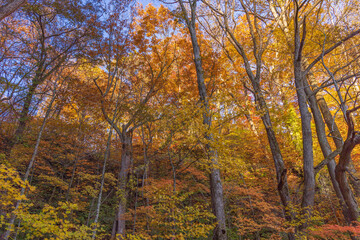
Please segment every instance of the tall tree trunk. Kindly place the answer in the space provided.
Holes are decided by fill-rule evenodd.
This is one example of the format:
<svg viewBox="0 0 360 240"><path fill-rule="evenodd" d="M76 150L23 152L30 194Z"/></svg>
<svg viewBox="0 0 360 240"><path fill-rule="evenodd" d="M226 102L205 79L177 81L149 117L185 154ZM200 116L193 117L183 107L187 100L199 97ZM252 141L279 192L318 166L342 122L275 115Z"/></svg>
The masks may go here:
<svg viewBox="0 0 360 240"><path fill-rule="evenodd" d="M261 117L263 123L265 127L270 147L274 162L276 173L276 177L278 185L277 188L282 204L284 208L285 215L285 219L290 223L294 218L294 213L292 212L290 207L291 203L290 195L287 180L287 170L285 166L279 145L276 138L275 132L274 132L267 105L264 98L261 93L259 89L259 91L254 90L257 93L256 98L257 103L258 101L259 108L265 113ZM294 240L295 238L293 233L288 233L289 240ZM253 86L260 86L257 84L253 84Z"/></svg>
<svg viewBox="0 0 360 240"><path fill-rule="evenodd" d="M295 82L297 90L297 95L301 118L302 131L303 139L302 137L303 147L303 161L304 183L304 189L302 203L302 208L306 214L305 218L309 219L311 215L312 208L314 204L315 188L315 181L313 159L313 146L311 124L311 115L308 109L307 102L307 98L304 89L304 82L302 78L301 64L295 62ZM308 224L304 224L303 227L304 227Z"/></svg>
<svg viewBox="0 0 360 240"><path fill-rule="evenodd" d="M274 162L278 186L277 187L278 193L279 193L285 214L285 218L290 222L294 219L294 214L290 211L290 207L291 202L287 180L287 172L276 136L272 124L268 108L264 97L262 91L260 83L262 69L262 54L264 50L263 45L258 43L263 40L256 38L254 34L251 34L254 45L253 51L256 61L256 70L254 75L253 71L254 65L250 62L243 45L239 42L234 33L229 25L227 17L228 13L221 14L224 22L219 25L227 34L227 36L231 43L234 47L238 54L242 57L247 75L251 82L257 110L261 113L261 118L266 130L267 136ZM248 23L250 27L254 24L250 19L249 12L246 12ZM289 233L287 237L291 240L295 239L294 233ZM245 5L241 6L245 9ZM222 20L218 19L219 23Z"/></svg>
<svg viewBox="0 0 360 240"><path fill-rule="evenodd" d="M300 112L302 129L303 157L304 186L302 205L303 213L306 220L300 227L302 229L306 228L308 224L308 220L310 219L314 203L315 191L315 181L313 161L313 146L311 124L311 115L308 109L307 102L307 97L304 88L308 86L305 82L306 79L304 75L303 68L302 52L306 36L306 30L305 19L302 26L303 27L302 36L300 36L300 24L299 15L300 8L297 2L295 2L296 7L295 11L294 22L295 27L294 46L295 49L293 62L294 74L296 90Z"/></svg>
<svg viewBox="0 0 360 240"><path fill-rule="evenodd" d="M256 108L260 112L262 112L261 119L264 125L269 143L272 156L274 161L276 176L277 184L278 184L277 188L280 198L282 204L284 208L285 215L285 219L290 222L294 219L294 213L292 213L290 208L291 202L288 183L287 180L287 172L278 142L272 124L268 107L264 98L262 94L259 82L254 79L256 78L250 78L254 89L255 95ZM294 233L288 233L288 238L291 240L295 239Z"/></svg>
<svg viewBox="0 0 360 240"><path fill-rule="evenodd" d="M321 112L332 137L334 143L337 149L341 148L343 144L343 138L334 119L326 102L321 92L317 92L316 94L316 98L318 102L319 106ZM360 198L360 182L355 180L349 177L349 181L351 185L354 190L356 196ZM352 163L352 161L350 161L348 168L353 174L357 172L356 171ZM311 82L309 82L313 85L315 83Z"/></svg>
<svg viewBox="0 0 360 240"><path fill-rule="evenodd" d="M39 132L37 138L34 150L32 156L25 174L23 180L25 182L27 181L30 174L30 172L33 166L34 165L41 139L43 131L44 131L47 120L49 118L51 111L52 105L56 98L56 93L54 92L53 96L48 106ZM15 215L12 215L9 222L9 226L8 228L1 237L2 240L6 240L9 239L16 217ZM15 205L15 211L18 209L21 203L21 200L18 200ZM21 195L24 195L25 193L26 188L22 186L21 191Z"/></svg>
<svg viewBox="0 0 360 240"><path fill-rule="evenodd" d="M35 91L39 83L36 79L34 79L28 91L24 100L23 106L19 116L19 122L17 128L13 137L11 141L10 140L10 145L8 146L7 151L8 156L10 156L12 148L19 142L20 142L23 136L26 126L27 123L29 119L29 112L32 100L35 93Z"/></svg>
<svg viewBox="0 0 360 240"><path fill-rule="evenodd" d="M120 237L120 239L124 239L125 235L125 217L128 193L126 188L128 180L128 175L132 159L132 131L127 131L123 129L123 132L121 138L122 144L121 163L121 167L119 175L119 189L121 194L118 207L118 210L116 214L112 232L112 238Z"/></svg>
<svg viewBox="0 0 360 240"><path fill-rule="evenodd" d="M352 118L351 113L360 108L359 106L351 110L346 111L345 119L347 123L348 127L347 139L344 142L342 150L340 154L339 162L335 170L336 174L336 178L338 182L345 201L347 206L349 210L347 218L352 222L357 222L359 217L359 213L358 206L357 202L347 181L346 171L350 173L348 168L351 161L351 153L353 149L354 149L356 145L360 144L360 136L359 132L354 130L354 123Z"/></svg>
<svg viewBox="0 0 360 240"><path fill-rule="evenodd" d="M257 104L257 110L263 113L261 117L263 123L266 131L270 147L274 162L278 187L277 189L279 193L282 205L284 206L285 216L286 220L290 222L293 220L293 213L291 213L289 209L291 202L287 180L287 170L285 166L281 152L272 124L268 108L264 98L261 92L260 86L257 81L251 81L255 92L255 100ZM295 239L294 235L289 234L289 239Z"/></svg>
<svg viewBox="0 0 360 240"><path fill-rule="evenodd" d="M112 127L110 127L109 134L107 141L106 150L105 150L103 167L102 170L101 181L98 198L95 216L94 223L94 228L92 238L94 240L96 237L98 218L99 220L100 209L101 205L103 188L104 184L106 168L107 161L109 157L110 153L111 140L112 132Z"/></svg>
<svg viewBox="0 0 360 240"><path fill-rule="evenodd" d="M314 117L315 124L318 141L324 157L326 160L332 153L331 147L327 139L325 128L325 124L320 111L316 98L313 92L308 84L306 84L305 90L312 113ZM336 179L335 172L336 163L333 157L326 163L331 181L335 192L343 211L344 216L346 216L348 211L346 206L338 183ZM321 169L316 169L314 170L318 171Z"/></svg>
<svg viewBox="0 0 360 240"><path fill-rule="evenodd" d="M211 193L211 197L213 210L216 217L217 223L215 230L214 239L223 240L227 239L226 228L226 220L224 206L223 194L223 190L220 171L219 166L217 152L207 143L206 148L211 162L210 185ZM209 128L211 128L211 122L210 111L207 93L204 78L201 58L200 49L197 39L194 19L193 17L193 21L187 23L190 34L193 48L194 60L196 69L197 77L198 89L204 113L203 114L203 123ZM206 134L205 137L210 143L213 142L213 138L210 134ZM191 12L194 17L196 9L192 8Z"/></svg>
<svg viewBox="0 0 360 240"><path fill-rule="evenodd" d="M212 148L211 144L214 140L212 134L205 134L205 138L209 141L210 144L206 144L206 151L211 162L210 175L210 183L212 206L217 221L217 225L214 231L214 239L221 240L227 240L226 223L226 219L224 207L223 190L221 177L218 160L218 156L216 150ZM190 16L188 16L188 12L186 9L182 0L178 0L179 3L185 18L186 23L190 34L193 49L195 68L196 66L197 81L198 89L203 110L203 122L210 130L211 126L211 120L209 102L206 88L201 57L200 48L196 33L195 18L196 20L196 0L194 0L189 3L190 7Z"/></svg>
<svg viewBox="0 0 360 240"><path fill-rule="evenodd" d="M0 7L0 21L14 12L23 5L26 1L27 0L9 0L8 3Z"/></svg>

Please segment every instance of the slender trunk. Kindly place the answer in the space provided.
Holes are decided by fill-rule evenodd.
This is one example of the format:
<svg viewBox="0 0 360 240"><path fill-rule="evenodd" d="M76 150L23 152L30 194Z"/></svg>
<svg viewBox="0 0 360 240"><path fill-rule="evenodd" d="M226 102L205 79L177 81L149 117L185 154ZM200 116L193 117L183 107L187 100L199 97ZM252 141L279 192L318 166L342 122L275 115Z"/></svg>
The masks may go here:
<svg viewBox="0 0 360 240"><path fill-rule="evenodd" d="M112 238L120 237L120 239L123 239L125 235L125 217L128 193L126 188L128 180L128 174L130 166L132 159L132 131L128 132L124 130L122 136L121 135L122 141L121 166L119 177L119 189L121 194L117 213L115 217L112 233Z"/></svg>
<svg viewBox="0 0 360 240"><path fill-rule="evenodd" d="M94 196L91 200L91 202L89 207L88 218L87 216L86 226L90 226L90 222L93 212L92 214L92 210L95 200L96 197Z"/></svg>
<svg viewBox="0 0 360 240"><path fill-rule="evenodd" d="M49 104L39 132L37 138L34 150L26 172L24 176L23 181L25 182L27 181L30 174L30 172L35 162L35 161L38 151L39 146L43 131L44 131L47 120L51 112L52 105L56 98L56 93L54 92L53 96ZM14 222L16 218L17 217L13 214L10 219L8 228L1 238L3 240L7 240L10 236ZM15 211L20 207L21 201L22 200L18 200L16 203L14 212ZM26 188L24 187L22 188L21 189L21 195L24 195L25 193Z"/></svg>
<svg viewBox="0 0 360 240"><path fill-rule="evenodd" d="M342 152L340 154L339 162L337 166L336 167L336 178L338 182L345 201L348 208L349 209L348 214L348 215L344 217L349 221L352 222L357 222L359 217L358 206L358 205L354 196L351 190L347 181L347 177L346 174L347 168L350 162L351 157L350 156L352 151L355 146L354 141L350 138L345 141Z"/></svg>
<svg viewBox="0 0 360 240"><path fill-rule="evenodd" d="M20 142L23 136L29 117L29 112L32 100L36 89L39 84L39 83L36 79L34 80L33 80L28 92L25 97L22 109L19 116L19 121L18 126L12 139L10 142L10 145L7 150L9 157L13 147L19 142Z"/></svg>
<svg viewBox="0 0 360 240"><path fill-rule="evenodd" d="M316 98L318 102L320 110L322 114L326 124L329 130L334 143L336 147L336 148L340 149L342 147L343 143L343 138L340 132L327 104L321 92L316 93ZM356 196L360 198L360 182L355 180L349 177L349 181L351 185L354 190ZM350 163L348 167L350 171L354 174L356 171L352 163L352 161L350 161Z"/></svg>
<svg viewBox="0 0 360 240"><path fill-rule="evenodd" d="M312 209L314 204L315 188L315 181L313 159L313 146L311 124L311 115L308 109L307 102L307 98L304 90L305 86L301 68L301 61L295 60L294 66L295 76L295 82L297 95L301 118L302 131L303 153L303 161L304 183L304 189L302 201L302 207L307 221L311 216ZM300 227L304 229L307 225L307 222Z"/></svg>
<svg viewBox="0 0 360 240"><path fill-rule="evenodd" d="M316 129L317 136L323 155L325 159L332 153L331 147L327 139L325 128L325 124L322 117L316 98L309 86L307 85L305 89L306 94L308 98L309 104L314 118ZM347 215L347 208L344 201L339 185L336 179L335 173L335 169L336 165L334 158L332 158L327 164L329 174L334 190L342 208L344 216Z"/></svg>
<svg viewBox="0 0 360 240"><path fill-rule="evenodd" d="M244 65L247 75L251 82L253 88L256 105L257 110L262 113L261 118L263 123L266 130L268 140L273 158L275 167L278 186L277 188L283 207L285 213L285 217L287 221L291 222L294 218L294 213L291 212L290 206L291 202L287 180L287 170L285 166L278 142L277 141L270 117L269 111L264 97L262 91L260 84L262 63L262 53L264 49L261 50L262 47L254 47L253 52L256 59L256 74L253 73L253 67L248 58L245 51L243 46L237 39L231 29L225 15L224 18L224 25L223 27L226 32L230 41L238 53L244 61ZM288 239L293 240L295 239L294 233L288 233ZM253 37L253 41L257 46L255 37ZM253 24L252 22L249 22L249 26ZM248 22L250 18L248 15Z"/></svg>
<svg viewBox="0 0 360 240"><path fill-rule="evenodd" d="M224 207L223 190L217 152L210 144L214 141L212 136L209 134L205 134L205 138L211 143L205 146L211 163L210 170L210 182L211 196L213 211L216 217L217 223L214 234L214 239L221 240L227 240L226 223L226 219ZM210 130L211 126L211 121L209 101L206 88L201 57L200 48L197 37L195 24L196 14L196 0L190 3L190 16L188 16L188 12L186 9L182 0L178 0L179 3L185 18L191 39L194 57L195 69L196 67L197 81L198 89L203 112L203 122Z"/></svg>
<svg viewBox="0 0 360 240"><path fill-rule="evenodd" d="M294 24L295 28L294 35L294 54L293 65L296 91L300 113L302 130L303 160L304 184L304 188L302 202L303 216L304 214L305 222L300 227L301 230L308 226L308 222L311 216L312 210L314 204L315 190L315 180L313 160L313 145L311 123L311 115L308 109L307 98L305 91L305 87L309 87L305 83L306 79L304 75L302 53L306 37L306 21L304 20L302 24L302 37L300 33L300 27L299 12L301 7L295 1L295 7Z"/></svg>
<svg viewBox="0 0 360 240"><path fill-rule="evenodd" d="M101 204L102 196L103 189L105 176L106 168L106 164L110 154L110 150L112 131L112 127L110 127L109 134L107 141L107 143L104 157L104 161L102 170L101 183L99 191L98 201L97 204L95 217L94 222L94 228L93 232L92 239L95 239L97 230L97 225L99 217Z"/></svg>
<svg viewBox="0 0 360 240"><path fill-rule="evenodd" d="M346 171L351 174L348 168L350 164L351 160L351 153L353 149L354 149L356 145L360 144L360 136L359 132L354 130L354 123L352 117L350 113L360 108L359 106L351 110L347 110L345 114L345 119L348 125L348 129L347 138L343 145L342 151L341 151L338 164L335 170L336 174L336 178L338 182L345 201L347 206L349 210L347 218L356 225L357 220L358 222L359 214L358 205L351 189L347 181Z"/></svg>
<svg viewBox="0 0 360 240"><path fill-rule="evenodd" d="M0 21L14 12L23 5L26 1L27 0L10 0L12 1L7 1L8 3L0 7Z"/></svg>
<svg viewBox="0 0 360 240"><path fill-rule="evenodd" d="M72 187L75 176L77 165L80 158L80 151L77 151L77 154L76 154L73 167L72 172L71 178L67 188L65 200L68 201L69 199L71 188ZM80 119L80 122L78 132L78 138L77 136L78 141L80 141L81 133L82 135L81 129L82 125L82 121Z"/></svg>
<svg viewBox="0 0 360 240"><path fill-rule="evenodd" d="M216 151L207 143L206 148L209 157L211 161L210 184L212 204L213 210L216 216L217 224L215 231L215 239L222 240L227 239L226 228L226 219L224 207L223 192L222 182L221 177L218 160L218 156ZM210 111L204 78L203 73L201 57L200 52L200 48L198 43L194 26L189 26L193 48L195 66L196 66L197 77L198 89L200 95L200 99L203 105L203 123L209 128L211 128L211 122ZM207 133L205 137L210 143L214 141L212 136Z"/></svg>
<svg viewBox="0 0 360 240"><path fill-rule="evenodd" d="M287 170L285 166L281 152L272 124L268 108L264 98L261 92L260 86L258 82L254 80L252 84L255 91L255 100L257 104L257 110L263 113L261 117L263 123L265 128L272 155L274 162L276 173L276 177L278 186L277 189L280 196L281 202L284 208L285 215L285 219L290 222L294 219L294 213L292 213L290 208L291 202L288 184L287 181ZM291 240L295 239L295 235L289 232L288 237Z"/></svg>

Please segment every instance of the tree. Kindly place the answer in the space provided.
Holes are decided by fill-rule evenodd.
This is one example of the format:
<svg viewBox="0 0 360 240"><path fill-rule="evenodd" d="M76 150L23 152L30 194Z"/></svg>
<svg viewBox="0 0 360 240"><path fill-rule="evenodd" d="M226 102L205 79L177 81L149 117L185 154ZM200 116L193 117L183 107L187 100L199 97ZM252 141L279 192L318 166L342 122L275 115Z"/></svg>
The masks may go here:
<svg viewBox="0 0 360 240"><path fill-rule="evenodd" d="M321 51L323 52L305 68L303 65L304 60L302 58L303 50L306 38L306 18L310 11L306 11L302 19L299 16L300 10L307 7L308 3L307 1L299 2L295 1L294 4L295 11L294 16L295 33L294 38L294 45L295 49L294 58L294 73L300 110L302 117L303 144L304 158L304 173L306 173L304 177L305 186L305 190L302 205L303 208L313 208L315 191L315 183L313 167L313 153L311 129L311 118L310 113L307 108L306 94L305 89L307 88L306 77L307 74L314 66L318 62L326 55L330 53L344 42L357 35L360 31L360 29L351 33L343 39L336 43L328 49ZM337 176L336 177L344 199L350 210L352 205L349 201L349 192L344 191L346 183L339 180L339 170L338 164L335 170ZM341 104L340 107L343 108L344 104L341 95L339 95ZM302 34L300 34L300 27L302 24ZM315 8L320 2L313 5ZM348 161L341 160L343 163ZM345 210L343 214L347 214ZM344 175L340 174L343 178Z"/></svg>
<svg viewBox="0 0 360 240"><path fill-rule="evenodd" d="M53 95L47 107L47 108L41 127L37 137L35 147L32 156L30 160L26 171L23 179L21 180L25 183L27 182L31 171L36 159L40 142L46 123L50 115L52 108L52 106L56 98L56 90L58 83L56 79L54 86ZM7 240L10 236L16 216L16 215L12 214L9 221L9 225L7 231L2 235L2 239ZM18 207L19 209L21 203L21 199L20 199L15 203L15 207L14 211L18 210ZM25 186L21 186L21 192L20 196L25 195L25 190L26 190Z"/></svg>
<svg viewBox="0 0 360 240"><path fill-rule="evenodd" d="M125 215L127 207L128 190L127 187L132 161L133 142L133 133L139 127L152 120L153 118L148 111L147 105L161 87L171 65L174 58L171 40L175 30L172 20L168 11L161 7L158 11L150 5L145 11L139 9L140 17L133 28L143 28L142 31L129 32L132 36L129 42L124 41L131 46L123 46L119 39L121 39L121 29L114 29L114 32L110 32L109 44L105 44L109 51L105 59L109 59L107 65L108 76L105 82L105 90L103 90L97 80L94 81L101 95L101 109L105 118L114 129L120 139L122 147L121 152L121 166L119 174L119 182L120 196L118 208L115 218L112 234L112 238L118 236L125 237ZM160 20L167 21L168 26L174 28L169 36L162 39L156 38L156 34L166 34L160 26L152 27L148 29L147 21L160 24ZM125 55L124 47L138 49L138 53L128 56ZM112 109L112 116L109 115L109 108L105 101L114 101L116 106ZM111 64L115 60L115 65Z"/></svg>
<svg viewBox="0 0 360 240"><path fill-rule="evenodd" d="M357 188L360 152L358 148L360 141L358 130L360 88L359 77L359 14L353 1L304 0L234 1L175 1L177 8L171 10L163 6L136 7L129 10L130 1L29 1L17 13L0 21L0 234L6 238L107 239L244 239L293 239L297 238L356 239L360 236L358 220ZM25 126L18 138L13 137L21 122Z"/></svg>
<svg viewBox="0 0 360 240"><path fill-rule="evenodd" d="M26 3L26 0L10 0L5 4L0 7L0 21L14 12L24 4Z"/></svg>
<svg viewBox="0 0 360 240"><path fill-rule="evenodd" d="M306 169L309 171L308 176L309 184L307 189L311 189L315 187L311 162L313 149L311 141L311 125L309 112L307 109L307 102L309 103L315 123L319 143L325 160L315 167L315 175L327 163L329 173L334 189L342 207L344 215L347 215L347 209L344 203L344 199L335 176L335 164L334 157L340 152L341 146L341 136L337 129L336 124L333 119L327 105L318 90L313 91L310 86L314 89L314 85L317 81L313 69L317 63L321 60L321 56L327 55L337 47L342 44L347 37L346 37L327 49L320 49L320 54L316 56L314 60L309 62L309 60L304 49L306 49L305 40L311 37L306 23L315 18L315 14L320 14L321 8L315 9L321 5L323 1L317 1L313 3L306 1L300 2L294 1L294 11L293 15L295 28L294 39L291 35L290 23L288 19L290 19L290 13L286 11L285 4L273 1L270 1L270 7L271 11L274 16L279 17L279 24L289 49L295 49L294 58L294 69L295 81L297 85L297 93L300 109L302 109L303 123L302 130L308 133L306 135L303 131L304 155L308 161ZM330 130L335 137L333 139L338 149L332 152L325 130L324 120ZM313 205L312 200L315 193L311 190L308 195L308 201L303 200L303 206L308 205ZM313 39L319 41L315 37L319 36L311 32ZM335 26L325 26L325 28L331 29ZM304 164L304 173L305 171L305 162Z"/></svg>
<svg viewBox="0 0 360 240"><path fill-rule="evenodd" d="M87 41L90 41L96 37L96 29L91 25L93 21L92 16L89 16L87 11L91 10L91 6L80 3L76 3L78 10L71 6L71 3L67 2L60 8L58 2L54 1L47 3L39 3L28 6L23 14L25 15L29 25L31 26L29 30L32 33L28 35L17 35L18 40L27 45L23 47L22 58L25 62L25 78L27 82L27 88L19 115L19 121L13 137L9 141L9 145L6 150L8 157L14 145L20 142L28 122L31 108L39 87L62 66L75 64L67 59L72 58L76 59L81 55Z"/></svg>
<svg viewBox="0 0 360 240"><path fill-rule="evenodd" d="M261 28L261 15L255 10L262 7L255 3L246 3L240 0L238 5L242 7L243 15L236 13L235 7L229 2L220 3L216 2L207 2L206 4L212 12L213 22L218 24L219 28L224 32L227 40L239 55L242 59L246 74L250 81L252 86L252 91L257 109L261 114L261 118L265 127L275 166L278 186L278 191L285 210L287 212L285 216L288 221L292 221L293 215L288 211L290 203L290 196L287 181L287 173L281 152L272 124L268 107L263 94L263 90L261 86L261 76L263 65L262 57L270 38L268 35L266 40L264 35L270 30ZM250 42L248 47L239 38L237 32L239 28L238 24L242 21L246 22L249 32L243 33L250 37ZM270 29L274 27L272 24L264 23ZM290 239L295 237L291 234L289 234ZM253 55L251 58L249 54Z"/></svg>
<svg viewBox="0 0 360 240"><path fill-rule="evenodd" d="M205 83L203 66L201 58L201 54L196 31L196 22L197 0L189 1L189 11L182 0L179 0L178 3L190 35L193 49L194 61L197 77L197 81L202 110L204 111L203 116L203 122L209 130L211 127L211 113L209 103L209 99ZM209 141L206 145L206 151L211 161L210 184L212 205L216 219L218 224L215 229L215 238L220 240L227 239L226 228L226 221L224 200L222 183L218 160L218 155L215 149L211 145L213 141L213 136L210 134L205 134L205 138Z"/></svg>

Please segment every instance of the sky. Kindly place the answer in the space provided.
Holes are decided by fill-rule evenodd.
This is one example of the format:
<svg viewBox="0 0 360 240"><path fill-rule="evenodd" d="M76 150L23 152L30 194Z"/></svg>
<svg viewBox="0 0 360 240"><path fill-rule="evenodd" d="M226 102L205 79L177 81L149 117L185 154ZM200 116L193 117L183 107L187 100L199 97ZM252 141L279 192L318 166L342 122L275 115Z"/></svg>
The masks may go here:
<svg viewBox="0 0 360 240"><path fill-rule="evenodd" d="M150 4L150 3L156 7L159 7L162 3L160 1L156 0L136 0L137 3L141 3L144 7L149 4Z"/></svg>

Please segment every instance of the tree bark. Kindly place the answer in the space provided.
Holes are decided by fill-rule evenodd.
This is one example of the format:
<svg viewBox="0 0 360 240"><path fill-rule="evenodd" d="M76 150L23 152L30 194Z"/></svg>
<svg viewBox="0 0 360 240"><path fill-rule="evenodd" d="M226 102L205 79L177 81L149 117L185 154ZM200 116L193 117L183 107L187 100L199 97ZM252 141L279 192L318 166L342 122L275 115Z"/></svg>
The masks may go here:
<svg viewBox="0 0 360 240"><path fill-rule="evenodd" d="M112 128L110 125L109 135L107 141L106 150L105 150L103 167L102 170L101 181L98 198L97 204L95 217L94 222L94 226L92 238L94 240L96 237L98 219L99 219L100 210L102 198L103 189L105 178L106 167L107 161L109 157L110 153L111 140L112 132Z"/></svg>
<svg viewBox="0 0 360 240"><path fill-rule="evenodd" d="M343 138L331 113L325 99L324 98L321 92L317 92L319 93L316 93L316 98L317 100L322 114L328 129L329 129L331 136L336 147L339 149L342 147L343 143ZM355 179L349 178L349 181L351 185L354 190L356 196L360 198L360 182L353 180ZM356 173L356 171L351 161L348 167L349 169L352 173Z"/></svg>
<svg viewBox="0 0 360 240"><path fill-rule="evenodd" d="M254 90L256 95L255 96L255 100L257 104L257 110L263 113L261 117L263 123L266 131L270 147L274 162L278 187L277 189L279 193L282 205L284 206L285 212L285 216L286 220L290 222L293 218L293 214L289 210L289 206L291 202L287 180L287 170L285 166L281 152L275 133L273 129L272 123L267 105L263 96L261 92L260 85L256 81L252 81ZM294 236L289 236L290 240L294 238Z"/></svg>
<svg viewBox="0 0 360 240"><path fill-rule="evenodd" d="M216 217L217 223L214 232L214 239L219 240L227 240L226 223L226 219L224 207L223 190L221 175L219 167L218 156L216 150L210 145L214 140L211 134L206 133L205 137L210 143L205 146L209 158L211 162L210 182L211 196L213 211ZM200 99L204 113L203 114L203 122L210 130L211 126L211 120L209 103L206 89L202 63L199 43L197 39L195 22L196 16L196 0L190 1L190 16L189 16L182 0L178 0L179 3L185 18L186 23L190 34L192 44L197 77L197 82Z"/></svg>
<svg viewBox="0 0 360 240"><path fill-rule="evenodd" d="M348 139L344 142L343 150L340 154L339 162L335 170L336 174L336 178L339 184L342 193L344 197L344 199L349 210L347 215L345 215L345 219L351 222L356 221L358 220L359 214L358 209L358 205L354 196L351 190L347 181L346 171L348 170L347 168L350 162L351 157L350 159L351 152L355 146L355 145L353 141L354 140Z"/></svg>
<svg viewBox="0 0 360 240"><path fill-rule="evenodd" d="M112 238L120 237L120 239L125 239L125 232L126 226L125 222L125 217L127 202L127 191L126 187L128 182L128 175L132 159L132 130L128 131L124 130L121 136L122 144L121 163L121 167L119 175L119 189L121 194L117 213L116 214L112 232Z"/></svg>
<svg viewBox="0 0 360 240"><path fill-rule="evenodd" d="M35 91L40 82L36 77L32 82L32 83L25 97L22 109L20 113L18 126L12 139L10 142L10 144L7 149L7 155L10 156L12 148L18 143L20 142L23 136L27 123L29 119L29 112L32 100L35 93Z"/></svg>
<svg viewBox="0 0 360 240"><path fill-rule="evenodd" d="M312 113L314 117L315 124L318 141L323 154L324 158L328 158L332 152L331 147L327 139L325 128L325 124L320 111L316 98L314 94L309 85L305 86L305 90ZM347 208L338 183L336 179L335 172L336 163L334 159L335 158L331 158L327 165L328 170L331 181L335 192L343 211L344 216L347 215Z"/></svg>
<svg viewBox="0 0 360 240"><path fill-rule="evenodd" d="M0 7L0 21L14 12L23 5L26 1L27 0L9 0L8 3Z"/></svg>
<svg viewBox="0 0 360 240"><path fill-rule="evenodd" d="M354 130L354 123L352 118L351 113L360 108L359 106L351 110L347 110L345 117L348 127L347 139L344 142L342 150L340 154L339 162L337 165L335 170L336 174L336 178L338 182L345 201L348 208L349 209L348 214L346 217L349 221L354 223L358 221L359 216L358 205L356 200L348 184L347 179L346 172L349 171L348 167L351 161L351 153L356 145L360 144L360 133Z"/></svg>
<svg viewBox="0 0 360 240"><path fill-rule="evenodd" d="M302 61L302 52L305 40L306 30L305 19L302 26L303 27L302 38L300 39L300 22L298 14L300 9L296 2L296 6L294 20L295 29L294 44L295 49L294 54L294 61L293 65L294 69L294 74L296 90L298 101L301 119L302 130L303 154L304 188L302 202L302 207L304 216L306 220L305 223L300 226L300 230L306 228L308 224L307 223L311 216L312 210L314 204L315 190L315 181L313 159L313 146L311 124L311 115L308 109L307 102L307 97L305 92L305 88L308 85L304 83L306 79L304 75Z"/></svg>

